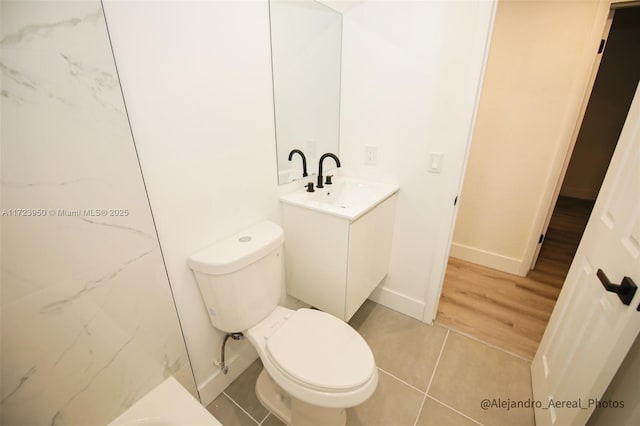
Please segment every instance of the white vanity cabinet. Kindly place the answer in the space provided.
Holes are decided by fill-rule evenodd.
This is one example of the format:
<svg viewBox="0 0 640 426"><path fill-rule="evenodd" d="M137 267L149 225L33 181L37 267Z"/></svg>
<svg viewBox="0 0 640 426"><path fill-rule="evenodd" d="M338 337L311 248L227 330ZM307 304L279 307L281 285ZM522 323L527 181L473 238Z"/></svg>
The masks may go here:
<svg viewBox="0 0 640 426"><path fill-rule="evenodd" d="M348 321L388 273L393 233L397 194L396 189L356 218L340 216L322 211L316 203L312 209L281 198L282 215L285 238L285 248L286 286L288 294L319 309Z"/></svg>

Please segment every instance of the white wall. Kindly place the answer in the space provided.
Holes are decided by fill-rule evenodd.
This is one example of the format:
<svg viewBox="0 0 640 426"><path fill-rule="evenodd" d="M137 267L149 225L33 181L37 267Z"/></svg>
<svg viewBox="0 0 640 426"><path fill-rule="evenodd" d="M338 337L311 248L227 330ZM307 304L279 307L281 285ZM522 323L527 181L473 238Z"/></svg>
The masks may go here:
<svg viewBox="0 0 640 426"><path fill-rule="evenodd" d="M467 146L472 128L485 54L493 16L493 2L414 2L388 1L356 3L344 16L340 156L345 172L371 178L398 182L401 188L398 201L393 249L389 275L383 284L373 295L374 299L417 318L431 321L434 317L448 251L454 213L454 201L459 188ZM431 152L444 153L442 174L427 173ZM365 145L376 145L378 150L377 166L364 165Z"/></svg>
<svg viewBox="0 0 640 426"><path fill-rule="evenodd" d="M608 3L600 1L568 2L563 0L541 1L526 0L499 2L487 68L460 206L451 254L456 257L513 273L526 275L536 243L544 222L571 138L606 17Z"/></svg>
<svg viewBox="0 0 640 426"><path fill-rule="evenodd" d="M187 264L188 256L211 243L264 219L279 220L278 195L272 100L268 10L266 1L242 2L109 2L104 5L123 89L159 235L193 367L203 403L208 404L256 355L246 341L229 343L227 355L232 362L229 376L223 377L214 363L219 357L222 334L212 329L194 278ZM245 356L234 361L234 355L243 352Z"/></svg>

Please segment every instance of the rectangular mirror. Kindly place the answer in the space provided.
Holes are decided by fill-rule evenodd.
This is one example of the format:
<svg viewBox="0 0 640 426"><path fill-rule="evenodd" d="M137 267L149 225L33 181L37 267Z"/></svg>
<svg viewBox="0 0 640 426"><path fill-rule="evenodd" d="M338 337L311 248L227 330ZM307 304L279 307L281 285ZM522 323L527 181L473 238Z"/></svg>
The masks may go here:
<svg viewBox="0 0 640 426"><path fill-rule="evenodd" d="M302 178L302 159L296 154L289 160L290 151L297 149L305 153L308 175L317 173L319 157L326 152L338 153L339 143L341 55L342 31L342 14L331 8L314 0L269 0L270 20L277 158L279 184L283 184Z"/></svg>

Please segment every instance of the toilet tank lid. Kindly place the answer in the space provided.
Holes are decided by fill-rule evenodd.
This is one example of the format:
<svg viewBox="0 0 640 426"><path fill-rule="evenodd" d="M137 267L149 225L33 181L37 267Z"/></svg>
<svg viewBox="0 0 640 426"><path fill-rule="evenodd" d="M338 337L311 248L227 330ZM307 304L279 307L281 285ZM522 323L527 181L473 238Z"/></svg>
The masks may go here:
<svg viewBox="0 0 640 426"><path fill-rule="evenodd" d="M198 272L216 275L221 275L234 272L262 258L281 246L284 240L283 231L281 227L274 223L267 221L257 224L232 236L215 243L190 256L188 262L191 269Z"/></svg>

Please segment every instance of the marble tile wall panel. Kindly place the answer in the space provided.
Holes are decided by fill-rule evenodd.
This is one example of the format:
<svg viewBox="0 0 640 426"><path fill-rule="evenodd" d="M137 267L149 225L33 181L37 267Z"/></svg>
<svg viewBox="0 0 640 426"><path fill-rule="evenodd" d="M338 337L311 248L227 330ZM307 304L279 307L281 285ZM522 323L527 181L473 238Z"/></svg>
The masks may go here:
<svg viewBox="0 0 640 426"><path fill-rule="evenodd" d="M2 1L1 64L1 266L1 423L13 425L73 425L106 424L171 374L190 368L131 136L100 2L96 1Z"/></svg>

